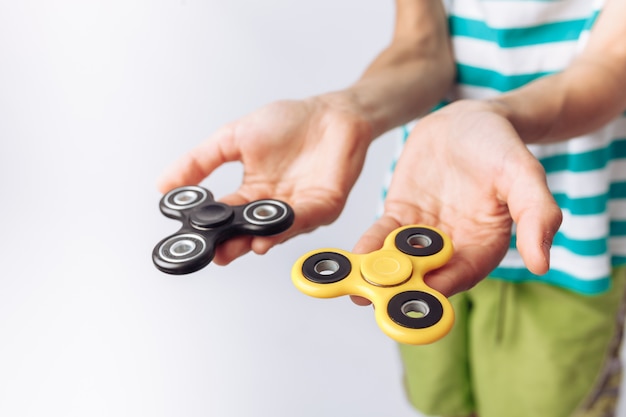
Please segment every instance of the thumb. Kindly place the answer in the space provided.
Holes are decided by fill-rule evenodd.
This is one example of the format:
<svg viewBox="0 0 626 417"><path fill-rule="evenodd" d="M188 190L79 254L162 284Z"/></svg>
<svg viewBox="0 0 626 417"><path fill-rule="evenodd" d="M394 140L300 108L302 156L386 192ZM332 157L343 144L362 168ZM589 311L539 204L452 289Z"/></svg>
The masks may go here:
<svg viewBox="0 0 626 417"><path fill-rule="evenodd" d="M384 215L374 223L361 237L354 247L352 252L359 254L364 254L372 252L381 248L386 236L401 225L395 220L388 216ZM358 305L364 306L372 304L369 300L363 297L350 295L350 297L353 302Z"/></svg>
<svg viewBox="0 0 626 417"><path fill-rule="evenodd" d="M352 252L359 254L365 254L380 249L389 233L401 226L401 224L390 216L382 214L384 215L376 221L361 237L354 247Z"/></svg>
<svg viewBox="0 0 626 417"><path fill-rule="evenodd" d="M233 128L226 126L188 152L166 168L157 181L157 188L163 193L180 186L198 184L220 166L226 163L239 160L241 156L233 141Z"/></svg>
<svg viewBox="0 0 626 417"><path fill-rule="evenodd" d="M554 237L559 228L562 221L562 213L547 185L545 172L539 162L533 158L524 175L517 175L510 188L506 199L512 219L517 224L517 248L527 268L533 273L541 275L549 271L550 257L549 251Z"/></svg>

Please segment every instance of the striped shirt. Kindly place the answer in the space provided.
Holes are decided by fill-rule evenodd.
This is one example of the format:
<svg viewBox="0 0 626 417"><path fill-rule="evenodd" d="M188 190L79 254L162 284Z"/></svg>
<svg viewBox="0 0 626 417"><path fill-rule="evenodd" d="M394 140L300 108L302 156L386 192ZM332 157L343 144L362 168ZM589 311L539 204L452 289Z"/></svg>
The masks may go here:
<svg viewBox="0 0 626 417"><path fill-rule="evenodd" d="M526 268L516 247L515 227L508 253L492 276L513 281L536 280L564 287L585 294L600 293L610 288L611 267L626 264L626 113L592 133L555 144L528 146L546 170L549 187L563 212L564 222L555 237L551 253L551 270L543 276L532 275ZM602 8L602 2L591 0L446 0L450 30L457 67L457 83L449 100L464 98L483 99L520 87L536 79L565 69L585 45L589 32Z"/></svg>

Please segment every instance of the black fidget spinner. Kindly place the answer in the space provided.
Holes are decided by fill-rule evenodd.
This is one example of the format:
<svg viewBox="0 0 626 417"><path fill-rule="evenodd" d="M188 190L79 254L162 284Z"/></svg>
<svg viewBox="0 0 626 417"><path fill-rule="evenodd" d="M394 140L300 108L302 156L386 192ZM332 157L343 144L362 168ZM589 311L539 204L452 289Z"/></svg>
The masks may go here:
<svg viewBox="0 0 626 417"><path fill-rule="evenodd" d="M163 196L159 205L161 212L167 217L181 221L182 225L178 232L160 241L153 250L152 257L155 266L163 272L177 275L190 273L200 270L212 261L217 245L232 237L245 234L263 236L278 234L286 230L294 223L294 213L290 206L279 200L267 199L254 201L244 205L232 206L215 201L211 191L199 186L185 186L174 189Z"/></svg>

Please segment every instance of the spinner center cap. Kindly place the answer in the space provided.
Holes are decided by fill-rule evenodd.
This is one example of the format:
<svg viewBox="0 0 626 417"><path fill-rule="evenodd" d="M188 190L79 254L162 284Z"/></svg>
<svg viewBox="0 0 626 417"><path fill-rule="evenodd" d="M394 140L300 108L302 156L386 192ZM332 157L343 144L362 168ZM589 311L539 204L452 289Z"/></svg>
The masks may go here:
<svg viewBox="0 0 626 417"><path fill-rule="evenodd" d="M411 276L413 269L411 261L403 254L397 251L387 250L382 250L373 253L366 257L361 264L361 272L364 279L373 285L386 287L397 286L407 281Z"/></svg>

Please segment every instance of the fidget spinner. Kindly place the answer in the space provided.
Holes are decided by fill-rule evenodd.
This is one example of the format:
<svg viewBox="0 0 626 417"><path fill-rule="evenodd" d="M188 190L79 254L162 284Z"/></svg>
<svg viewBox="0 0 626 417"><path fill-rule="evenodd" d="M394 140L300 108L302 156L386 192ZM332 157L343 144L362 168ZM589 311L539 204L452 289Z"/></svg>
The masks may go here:
<svg viewBox="0 0 626 417"><path fill-rule="evenodd" d="M417 345L434 342L448 333L454 322L454 311L448 299L440 293L426 285L423 278L427 272L443 266L452 256L453 248L450 239L440 231L429 227L413 225L395 229L385 240L382 249L366 254L355 254L336 249L323 249L312 251L299 258L292 268L292 281L299 290L308 295L320 298L331 298L346 295L357 295L369 299L374 307L376 321L383 332L400 343Z"/></svg>
<svg viewBox="0 0 626 417"><path fill-rule="evenodd" d="M290 206L279 200L268 199L254 201L244 205L232 206L215 201L211 191L199 186L185 186L173 190L164 195L160 202L160 210L165 216L182 222L182 227L174 234L160 241L153 250L152 259L157 269L170 274L187 274L201 269L212 261L217 245L232 237L243 234L265 236L277 234L288 229L294 221L294 213Z"/></svg>

